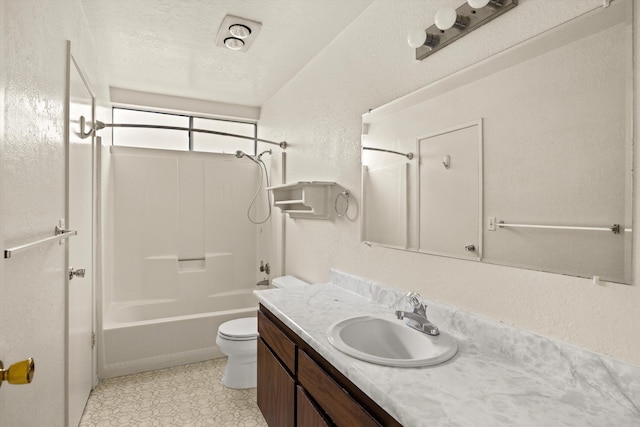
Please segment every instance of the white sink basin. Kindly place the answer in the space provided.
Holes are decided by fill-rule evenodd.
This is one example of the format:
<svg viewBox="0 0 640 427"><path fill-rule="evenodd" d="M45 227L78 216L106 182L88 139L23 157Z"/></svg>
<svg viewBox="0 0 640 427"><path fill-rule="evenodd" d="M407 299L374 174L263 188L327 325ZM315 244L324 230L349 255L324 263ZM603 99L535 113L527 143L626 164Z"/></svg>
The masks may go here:
<svg viewBox="0 0 640 427"><path fill-rule="evenodd" d="M456 340L448 334L441 331L439 336L430 336L410 328L400 321L372 316L358 316L339 321L331 326L327 333L330 343L337 349L350 356L369 362L386 366L403 367L420 367L434 365L447 361L456 354L458 346Z"/></svg>

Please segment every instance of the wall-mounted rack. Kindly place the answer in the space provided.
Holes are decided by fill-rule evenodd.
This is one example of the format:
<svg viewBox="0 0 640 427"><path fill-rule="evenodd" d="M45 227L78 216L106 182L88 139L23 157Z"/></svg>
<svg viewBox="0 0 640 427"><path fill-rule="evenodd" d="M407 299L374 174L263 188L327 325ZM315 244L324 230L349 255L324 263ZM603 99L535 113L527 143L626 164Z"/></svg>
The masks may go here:
<svg viewBox="0 0 640 427"><path fill-rule="evenodd" d="M283 213L287 213L292 218L323 219L327 219L331 217L330 201L331 191L336 182L312 181L307 182L299 182L288 184L268 187L267 190L273 192L274 205L282 210Z"/></svg>
<svg viewBox="0 0 640 427"><path fill-rule="evenodd" d="M31 248L42 244L61 240L73 236L77 235L77 231L73 230L66 230L56 226L55 229L55 235L50 237L45 238L19 246L7 249L4 250L4 258L7 259L12 257L12 255L25 251Z"/></svg>

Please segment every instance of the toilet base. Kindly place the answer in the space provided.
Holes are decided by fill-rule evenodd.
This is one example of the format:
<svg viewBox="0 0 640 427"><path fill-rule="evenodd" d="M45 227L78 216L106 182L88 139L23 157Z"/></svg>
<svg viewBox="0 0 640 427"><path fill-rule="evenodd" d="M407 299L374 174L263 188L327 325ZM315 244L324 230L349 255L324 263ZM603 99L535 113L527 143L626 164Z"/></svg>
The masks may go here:
<svg viewBox="0 0 640 427"><path fill-rule="evenodd" d="M257 387L257 359L256 354L252 356L234 356L228 357L227 363L222 378L222 383L225 387L233 389L240 389L253 388Z"/></svg>
<svg viewBox="0 0 640 427"><path fill-rule="evenodd" d="M257 387L257 338L252 340L244 341L231 341L221 338L218 334L216 341L222 353L227 354L227 364L224 371L221 382L225 387L233 389L240 389L253 388Z"/></svg>

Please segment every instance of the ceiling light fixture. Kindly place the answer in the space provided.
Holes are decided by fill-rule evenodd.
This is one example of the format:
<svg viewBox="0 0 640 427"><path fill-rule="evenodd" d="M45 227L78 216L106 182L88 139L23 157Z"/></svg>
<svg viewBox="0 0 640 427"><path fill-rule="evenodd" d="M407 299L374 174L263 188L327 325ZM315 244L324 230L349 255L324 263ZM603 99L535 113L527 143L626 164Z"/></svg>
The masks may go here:
<svg viewBox="0 0 640 427"><path fill-rule="evenodd" d="M259 22L236 16L230 15L226 15L220 25L216 38L216 46L224 47L235 51L246 52L254 42L261 28L262 24Z"/></svg>
<svg viewBox="0 0 640 427"><path fill-rule="evenodd" d="M411 29L406 40L410 46L416 49L416 59L421 60L460 38L510 10L518 5L518 0L469 0L456 9L450 8L442 8L437 11L434 19L435 23L425 30L418 28Z"/></svg>
<svg viewBox="0 0 640 427"><path fill-rule="evenodd" d="M240 39L244 39L248 37L251 33L251 28L245 25L239 24L234 24L229 27L229 33L234 37Z"/></svg>
<svg viewBox="0 0 640 427"><path fill-rule="evenodd" d="M244 46L245 45L244 41L238 38L232 37L227 37L229 38L225 38L224 43L226 47L232 50L241 50Z"/></svg>

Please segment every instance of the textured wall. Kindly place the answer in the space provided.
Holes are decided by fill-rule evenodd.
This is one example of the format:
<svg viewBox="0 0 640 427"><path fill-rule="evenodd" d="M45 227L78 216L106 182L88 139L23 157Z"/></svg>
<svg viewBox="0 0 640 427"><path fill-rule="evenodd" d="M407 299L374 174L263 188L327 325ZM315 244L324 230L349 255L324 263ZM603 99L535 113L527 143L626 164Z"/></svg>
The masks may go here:
<svg viewBox="0 0 640 427"><path fill-rule="evenodd" d="M262 137L288 140L292 145L287 151L287 180L332 180L351 190L357 202L360 198L360 152L361 114L388 102L574 17L601 5L601 0L576 1L566 0L522 0L517 8L422 62L414 61L412 50L406 46L406 29L419 25L430 24L436 9L442 5L458 6L461 1L401 1L378 0L367 9L338 37L279 92L264 105L260 124ZM286 220L285 260L286 272L314 282L327 281L330 267L376 280L404 289L416 289L430 299L449 304L640 365L640 323L640 288L607 283L598 287L585 279L361 245L359 222L335 218L331 221ZM272 258L278 260L282 248L278 246ZM640 186L636 177L636 197ZM635 282L640 283L636 267ZM282 226L275 221L276 232Z"/></svg>
<svg viewBox="0 0 640 427"><path fill-rule="evenodd" d="M65 177L64 116L67 64L67 40L72 40L74 54L89 76L97 76L97 68L92 67L96 59L79 0L2 0L0 4L2 20L2 84L3 94L2 173L4 182L0 192L3 222L2 235L5 247L20 245L52 234L58 220L65 217ZM62 426L65 422L65 245L53 244L38 247L4 261L4 273L2 277L0 316L3 332L0 343L0 358L7 364L32 356L38 365L33 383L28 386L4 386L0 393L0 425L15 426L51 425Z"/></svg>

